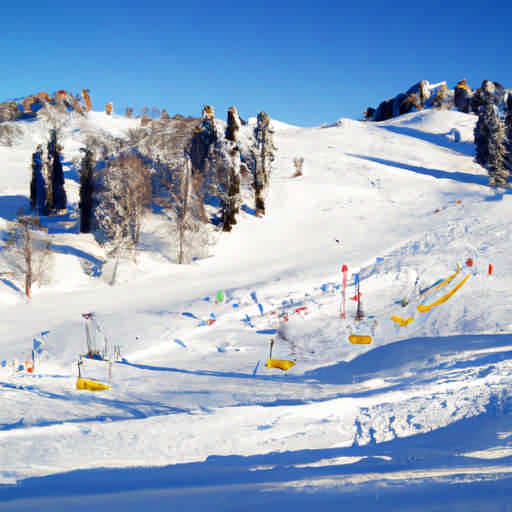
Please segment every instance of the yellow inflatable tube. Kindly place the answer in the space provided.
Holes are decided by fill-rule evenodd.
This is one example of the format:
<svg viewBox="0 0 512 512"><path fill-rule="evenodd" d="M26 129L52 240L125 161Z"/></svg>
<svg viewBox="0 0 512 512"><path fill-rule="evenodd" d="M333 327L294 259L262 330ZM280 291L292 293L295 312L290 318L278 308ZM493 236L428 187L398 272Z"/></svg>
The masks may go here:
<svg viewBox="0 0 512 512"><path fill-rule="evenodd" d="M416 309L420 312L429 312L432 308L437 306L445 302L455 294L465 283L469 279L470 275L467 275L460 283L455 286L452 290L441 297L436 301L429 305L419 304Z"/></svg>
<svg viewBox="0 0 512 512"><path fill-rule="evenodd" d="M77 379L76 388L78 390L83 390L96 391L105 390L109 389L109 385L88 379L79 378Z"/></svg>
<svg viewBox="0 0 512 512"><path fill-rule="evenodd" d="M268 359L266 365L267 368L277 368L286 371L297 364L293 361L286 360L272 359Z"/></svg>
<svg viewBox="0 0 512 512"><path fill-rule="evenodd" d="M414 321L414 318L412 317L407 318L409 319L405 319L395 315L392 315L390 319L395 322L399 324L401 327L406 326L410 324Z"/></svg>
<svg viewBox="0 0 512 512"><path fill-rule="evenodd" d="M461 270L459 266L460 265L457 265L457 269L455 273L454 273L446 279L439 284L425 292L423 295L423 299L427 298L434 293L451 282L460 272Z"/></svg>
<svg viewBox="0 0 512 512"><path fill-rule="evenodd" d="M351 334L348 339L351 343L356 344L371 344L372 342L372 337L368 335L361 335Z"/></svg>

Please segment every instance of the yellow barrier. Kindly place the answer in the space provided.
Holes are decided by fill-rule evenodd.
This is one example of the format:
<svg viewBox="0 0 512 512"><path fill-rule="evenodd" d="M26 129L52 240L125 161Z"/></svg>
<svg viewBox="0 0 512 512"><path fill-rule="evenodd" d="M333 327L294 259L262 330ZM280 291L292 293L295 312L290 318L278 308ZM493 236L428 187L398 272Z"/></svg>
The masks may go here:
<svg viewBox="0 0 512 512"><path fill-rule="evenodd" d="M77 379L76 388L77 390L81 390L98 391L105 390L109 389L109 385L88 379L79 378Z"/></svg>
<svg viewBox="0 0 512 512"><path fill-rule="evenodd" d="M410 324L414 321L414 317L410 317L407 319L402 318L395 315L392 315L390 319L395 322L397 323L401 326L406 326Z"/></svg>
<svg viewBox="0 0 512 512"><path fill-rule="evenodd" d="M292 367L297 363L288 360L268 359L266 365L267 368L277 368L286 371Z"/></svg>
<svg viewBox="0 0 512 512"><path fill-rule="evenodd" d="M368 335L361 335L351 334L348 339L351 343L356 344L371 344L372 342L372 337Z"/></svg>
<svg viewBox="0 0 512 512"><path fill-rule="evenodd" d="M459 274L461 270L458 264L456 272L443 281L442 282L431 289L427 290L423 295L423 299L427 298L441 288L448 284Z"/></svg>
<svg viewBox="0 0 512 512"><path fill-rule="evenodd" d="M417 309L420 312L429 312L432 308L437 306L445 302L459 290L469 278L471 275L467 275L460 283L455 286L452 290L441 297L436 301L429 305L418 304Z"/></svg>

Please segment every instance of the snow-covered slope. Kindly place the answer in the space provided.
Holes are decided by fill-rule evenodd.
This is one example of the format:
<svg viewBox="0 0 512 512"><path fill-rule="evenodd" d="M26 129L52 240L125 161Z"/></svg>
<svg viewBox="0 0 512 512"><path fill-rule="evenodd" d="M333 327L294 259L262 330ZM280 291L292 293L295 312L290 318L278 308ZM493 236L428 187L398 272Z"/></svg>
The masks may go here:
<svg viewBox="0 0 512 512"><path fill-rule="evenodd" d="M27 511L31 503L19 489L27 489L51 510L61 510L43 492L44 480L25 478L52 475L54 494L62 497L106 491L65 491L57 473L88 468L173 465L170 480L156 472L159 488L171 492L181 485L187 487L180 496L191 507L205 505L192 489L201 484L200 496L238 495L237 483L252 503L279 508L283 495L294 501L312 491L335 504L357 489L358 496L371 495L378 483L393 480L402 485L468 481L472 485L492 477L505 482L510 469L512 426L509 415L512 363L510 196L488 188L485 170L473 162L472 132L476 117L456 112L418 112L376 124L343 119L331 127L299 128L275 122L275 141L278 151L267 199L267 216L258 219L243 210L232 233L221 235L211 257L187 266L170 264L149 236L138 263L126 263L119 283L110 287L105 256L92 239L64 226L53 237L59 259L52 282L38 289L29 303L23 299L15 283L0 276L0 347L2 402L0 413L0 482L21 482L21 487L0 489L0 496ZM112 389L95 394L75 390L77 355L85 350L81 313L94 310L110 340L121 347L122 360L114 364ZM14 204L27 205L30 153L40 133L36 123L29 123L19 146L0 149L0 216L3 222L13 217ZM135 122L93 113L85 125L70 126L63 149L69 163L66 186L77 188L73 163L86 130L102 129L120 135ZM469 280L448 300L425 315L417 312L416 292L452 275L458 263ZM33 336L45 331L43 360L37 373L12 372L6 362L29 358ZM113 492L140 491L131 502L141 505L147 483L135 484L121 470L112 474ZM354 321L354 274L359 273L363 308L368 320L363 326ZM297 362L287 373L265 367L271 336L275 341L272 356ZM347 319L340 318L342 264L348 265ZM367 329L374 337L371 345L351 345L347 336ZM304 176L293 179L293 157L304 157ZM389 319L393 315L416 317L410 326L402 328ZM109 472L76 475L95 485ZM216 456L238 456L229 472ZM215 293L222 289L227 297L221 305L214 302ZM155 229L155 217L145 223L146 235ZM406 309L399 304L404 297L411 302ZM469 257L476 263L471 268L464 264ZM120 494L118 504L130 500Z"/></svg>

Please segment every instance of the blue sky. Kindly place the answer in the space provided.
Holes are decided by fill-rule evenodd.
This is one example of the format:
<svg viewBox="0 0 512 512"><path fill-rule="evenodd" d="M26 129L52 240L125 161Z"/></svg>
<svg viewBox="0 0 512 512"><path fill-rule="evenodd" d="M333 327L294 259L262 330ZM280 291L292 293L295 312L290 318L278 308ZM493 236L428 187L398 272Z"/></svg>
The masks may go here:
<svg viewBox="0 0 512 512"><path fill-rule="evenodd" d="M445 80L450 88L462 77L475 89L485 79L497 81L512 89L512 70L510 63L512 7L502 0L433 2L336 2L321 0L306 3L262 0L252 3L196 0L175 5L168 0L124 1L45 2L28 0L19 7L13 2L2 10L3 29L1 34L3 75L0 84L0 101L41 91L53 92L61 88L76 93L83 88L90 89L94 110L101 110L107 101L113 101L115 113L123 113L127 105L137 110L144 106L165 108L169 113L198 116L204 104L214 105L217 117L224 118L228 107L236 105L242 118L252 117L263 109L276 119L301 126L311 126L334 121L342 117L358 119L367 106L377 107L380 101L392 97L422 79L435 83Z"/></svg>

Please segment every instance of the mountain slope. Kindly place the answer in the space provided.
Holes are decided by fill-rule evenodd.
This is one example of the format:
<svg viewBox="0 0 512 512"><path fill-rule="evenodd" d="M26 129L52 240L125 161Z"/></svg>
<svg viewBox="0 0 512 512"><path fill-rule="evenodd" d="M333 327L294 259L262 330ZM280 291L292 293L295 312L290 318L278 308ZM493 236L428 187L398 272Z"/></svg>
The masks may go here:
<svg viewBox="0 0 512 512"><path fill-rule="evenodd" d="M70 231L56 236L63 253L62 277L39 289L28 304L4 281L0 285L2 360L25 359L30 351L32 336L43 331L47 358L36 375L0 368L3 393L0 478L6 483L83 468L146 466L204 462L190 471L202 478L219 455L241 457L238 483L262 482L280 481L273 492L301 493L305 487L342 493L355 485L365 488L373 473L400 471L399 482L436 478L448 467L446 475L506 474L510 450L509 393L512 376L511 326L510 196L488 188L485 170L473 163L472 132L475 116L428 110L377 124L342 120L332 127L298 128L276 124L277 157L268 195L267 216L258 219L243 211L232 233L221 235L211 257L183 267L167 263L151 245L137 264L127 264L121 283L112 287L100 278L83 273L82 259L103 258L92 240ZM114 365L112 390L95 394L75 391L75 359L84 349L81 313L94 310L111 341L121 345L123 361ZM398 302L417 286L422 289L451 274L470 257L477 263L466 284L447 302L424 316L408 309L417 318L403 331L389 317L406 312ZM360 273L363 309L376 328L372 345L350 345L347 336L361 328L353 319L356 303L348 299L348 319L339 318L341 264L349 265L349 299L354 295L354 273ZM270 335L257 332L277 328L273 356L297 362L287 373L265 367ZM27 182L18 176L9 178L0 215L7 220L10 197L26 197ZM21 174L29 143L0 154L6 164L12 155ZM70 162L78 149L77 134L71 131L64 148ZM293 157L304 156L304 176L292 179ZM429 443L439 446L438 459L417 443L433 430ZM478 448L478 453L459 463L458 455ZM214 296L222 288L226 301L215 305ZM278 321L283 312L289 313L289 322ZM145 230L151 231L155 218L149 218ZM476 436L484 422L487 435ZM251 488L252 496L260 496L261 488ZM213 314L217 322L201 325ZM488 263L493 263L494 274L487 275ZM295 469L283 475L283 464ZM356 461L369 459L365 469Z"/></svg>

